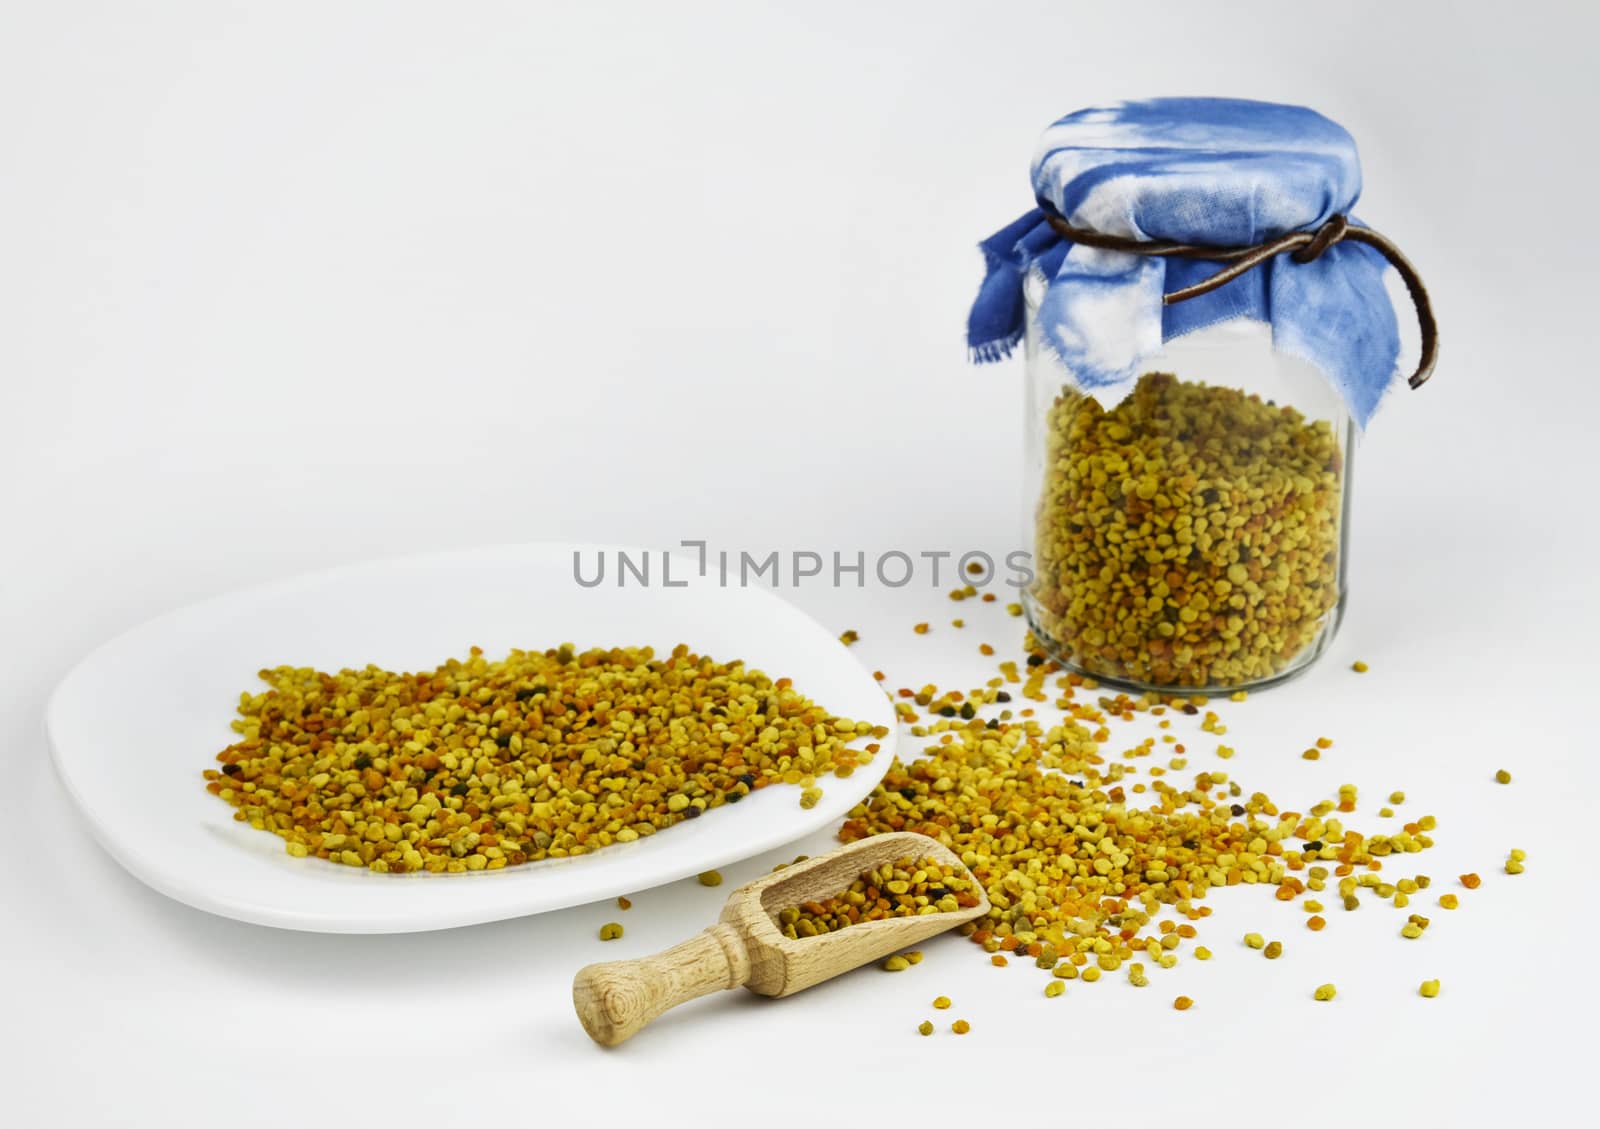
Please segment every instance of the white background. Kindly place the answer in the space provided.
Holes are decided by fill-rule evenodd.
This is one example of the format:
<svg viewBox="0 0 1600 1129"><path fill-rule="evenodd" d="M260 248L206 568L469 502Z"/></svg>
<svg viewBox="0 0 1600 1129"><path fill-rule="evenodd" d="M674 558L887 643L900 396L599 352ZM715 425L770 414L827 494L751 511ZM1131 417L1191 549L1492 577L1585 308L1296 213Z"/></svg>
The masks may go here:
<svg viewBox="0 0 1600 1129"><path fill-rule="evenodd" d="M1585 825L1596 777L1584 711L1596 669L1593 312L1593 21L1573 4L1185 4L334 4L6 3L0 14L0 745L6 793L0 896L0 1118L17 1125L78 1124L93 1114L169 1125L537 1123L570 1106L586 1123L898 1117L980 1101L1004 1124L1187 1111L1193 1123L1369 1113L1371 1124L1458 1124L1572 1109L1588 1078L1594 838ZM1366 219L1398 240L1431 284L1443 327L1443 363L1428 389L1394 396L1358 454L1353 603L1337 646L1308 677L1229 711L1234 776L1292 806L1360 784L1364 826L1393 787L1439 818L1438 848L1418 859L1440 889L1471 868L1486 884L1413 944L1390 908L1333 913L1322 935L1263 893L1219 892L1202 936L1218 954L1130 988L1118 977L1046 1001L1035 969L996 970L953 937L900 977L867 970L778 1004L735 992L684 1010L617 1053L591 1047L571 1016L566 988L578 964L663 947L713 919L724 892L683 885L640 894L619 944L594 941L608 905L441 934L368 938L290 935L212 918L161 898L123 873L80 828L49 767L40 719L47 691L88 648L155 613L242 585L318 566L423 549L548 538L878 552L1019 544L1021 369L968 367L960 330L980 269L973 243L1028 207L1027 159L1044 124L1083 104L1158 93L1234 94L1310 104L1349 127L1363 147ZM789 593L831 628L860 630L859 656L898 684L974 685L990 674L976 643L1016 651L1018 622L927 590L811 587ZM936 993L954 997L973 1034L921 1040L912 1031ZM1236 944L1247 928L1283 937L1289 952L1270 966ZM960 611L974 626L916 638L909 625ZM1297 753L1322 733L1338 743L1316 766ZM1498 873L1510 846L1530 852L1520 879ZM729 869L730 885L770 867L772 855ZM1445 993L1423 1002L1415 984L1437 975ZM1339 1000L1315 1005L1310 989L1331 979Z"/></svg>

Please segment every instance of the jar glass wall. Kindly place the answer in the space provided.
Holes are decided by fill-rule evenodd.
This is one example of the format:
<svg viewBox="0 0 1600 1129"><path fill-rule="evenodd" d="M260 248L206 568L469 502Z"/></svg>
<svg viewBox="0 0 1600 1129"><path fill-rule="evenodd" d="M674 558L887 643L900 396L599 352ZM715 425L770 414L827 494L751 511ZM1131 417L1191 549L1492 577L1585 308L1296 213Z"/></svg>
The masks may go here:
<svg viewBox="0 0 1600 1129"><path fill-rule="evenodd" d="M1059 662L1103 682L1133 689L1208 694L1264 686L1296 675L1327 647L1337 629L1345 599L1353 426L1339 396L1312 365L1272 350L1268 327L1252 322L1227 322L1169 342L1126 397L1109 407L1075 388L1055 354L1041 345L1034 316L1037 280L1030 293L1027 335L1026 524L1032 539L1034 577L1022 600L1034 635Z"/></svg>

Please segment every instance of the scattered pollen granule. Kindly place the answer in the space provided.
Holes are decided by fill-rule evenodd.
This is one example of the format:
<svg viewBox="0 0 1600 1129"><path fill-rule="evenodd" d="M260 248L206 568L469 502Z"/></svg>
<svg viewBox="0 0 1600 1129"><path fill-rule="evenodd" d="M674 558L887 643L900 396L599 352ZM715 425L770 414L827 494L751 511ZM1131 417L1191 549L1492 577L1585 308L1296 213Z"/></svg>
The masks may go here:
<svg viewBox="0 0 1600 1129"><path fill-rule="evenodd" d="M1270 887L1280 900L1296 900L1309 888L1299 874L1318 884L1336 876L1356 890L1355 869L1370 873L1388 854L1425 849L1413 832L1366 835L1341 826L1328 808L1321 816L1281 811L1262 793L1247 793L1216 770L1154 778L1143 800L1126 784L1129 767L1122 758L1108 759L1102 742L1078 721L952 721L921 758L892 764L878 788L851 811L838 836L846 842L889 831L913 831L932 836L956 853L990 897L989 914L959 929L990 956L1025 953L1057 977L1089 981L1148 959L1169 968L1210 910L1202 902L1221 888ZM1284 947L1253 933L1245 941L1275 959ZM1094 724L1119 704L1106 699L1080 716ZM1309 930L1327 925L1315 900L1305 904ZM1178 918L1156 921L1168 909Z"/></svg>

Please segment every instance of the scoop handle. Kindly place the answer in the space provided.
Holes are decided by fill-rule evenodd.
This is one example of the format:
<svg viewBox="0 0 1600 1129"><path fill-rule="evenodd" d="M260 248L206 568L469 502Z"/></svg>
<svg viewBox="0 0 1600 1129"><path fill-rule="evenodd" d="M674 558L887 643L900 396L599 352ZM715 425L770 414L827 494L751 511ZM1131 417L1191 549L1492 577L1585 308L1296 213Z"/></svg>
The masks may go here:
<svg viewBox="0 0 1600 1129"><path fill-rule="evenodd" d="M739 987L748 981L751 969L745 943L736 929L727 923L718 923L680 944L647 958L591 964L578 971L573 984L573 1004L586 1031L598 1044L618 1046L668 1009L712 992Z"/></svg>

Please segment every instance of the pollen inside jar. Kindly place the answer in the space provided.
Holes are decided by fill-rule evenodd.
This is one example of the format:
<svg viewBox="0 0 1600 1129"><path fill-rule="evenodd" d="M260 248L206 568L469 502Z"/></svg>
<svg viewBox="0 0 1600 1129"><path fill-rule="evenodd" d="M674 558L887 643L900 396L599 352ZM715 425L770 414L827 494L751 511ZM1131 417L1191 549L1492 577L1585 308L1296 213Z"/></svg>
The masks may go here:
<svg viewBox="0 0 1600 1129"><path fill-rule="evenodd" d="M1345 436L1332 420L1309 418L1293 407L1242 389L1151 373L1141 377L1132 393L1109 409L1075 389L1056 384L1040 428L1042 476L1035 515L1035 579L1026 600L1035 634L1063 661L1098 678L1140 687L1227 690L1273 681L1307 664L1332 634L1341 597L1341 552L1345 481Z"/></svg>

